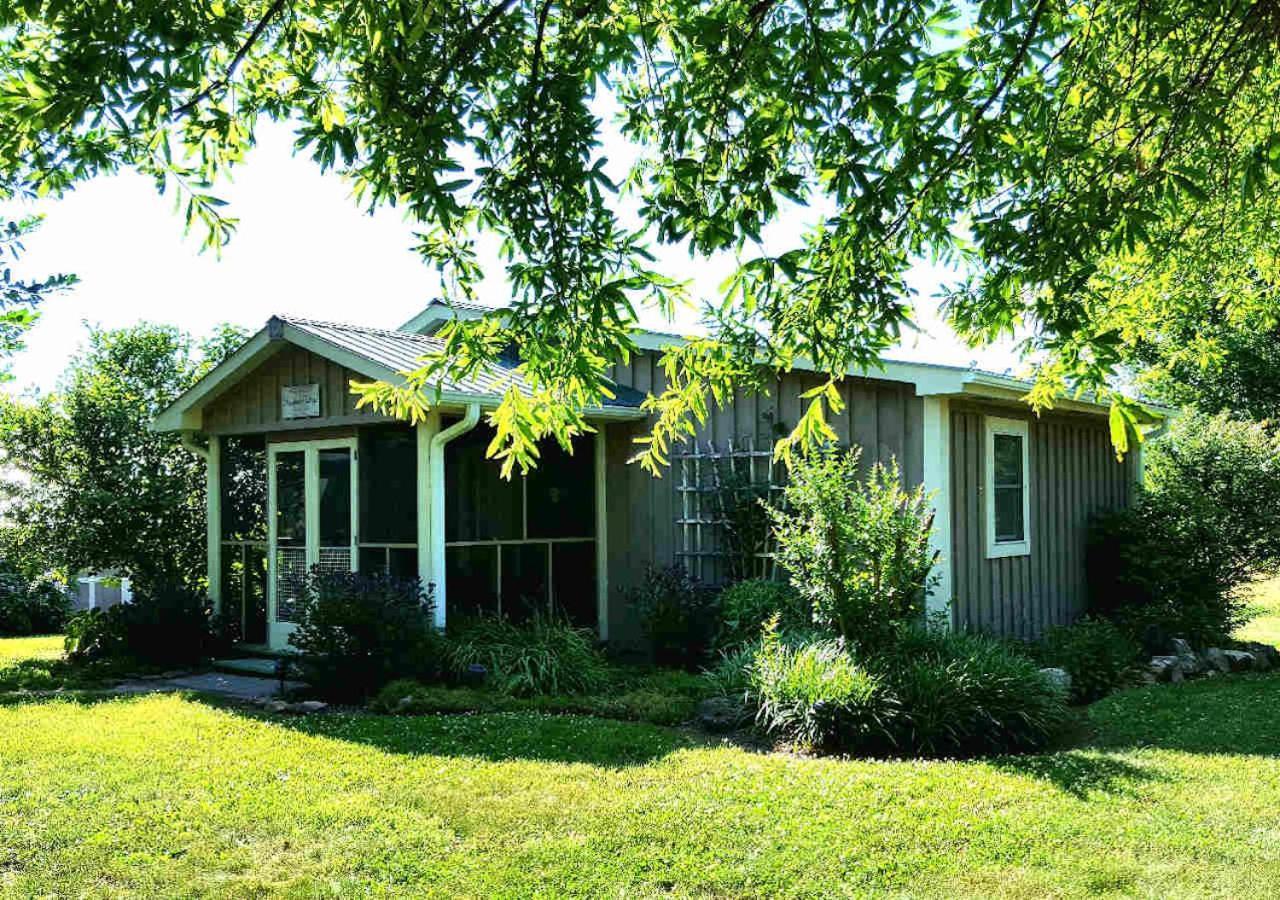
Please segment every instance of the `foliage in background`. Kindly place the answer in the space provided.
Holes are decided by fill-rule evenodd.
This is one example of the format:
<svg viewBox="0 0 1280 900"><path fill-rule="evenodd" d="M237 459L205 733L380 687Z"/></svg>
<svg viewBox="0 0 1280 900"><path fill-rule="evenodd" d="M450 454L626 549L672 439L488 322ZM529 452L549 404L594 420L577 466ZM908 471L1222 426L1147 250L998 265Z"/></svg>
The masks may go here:
<svg viewBox="0 0 1280 900"><path fill-rule="evenodd" d="M157 433L149 427L154 416L232 350L243 334L227 327L200 343L170 326L141 324L116 331L91 330L87 348L73 359L55 392L35 399L0 398L0 458L6 470L4 524L0 537L5 557L30 576L54 569L70 577L82 571L112 571L131 578L139 594L145 595L149 586L199 583L205 572L205 479L203 462L180 444L179 435Z"/></svg>
<svg viewBox="0 0 1280 900"><path fill-rule="evenodd" d="M1280 571L1280 435L1269 425L1233 420L1226 415L1187 414L1175 421L1168 436L1154 443L1147 454L1147 489L1132 509L1101 516L1092 526L1087 555L1091 610L1125 625L1137 637L1150 627L1203 646L1226 641L1243 620L1247 603L1245 593L1253 579Z"/></svg>
<svg viewBox="0 0 1280 900"><path fill-rule="evenodd" d="M1041 359L1038 405L1070 390L1101 389L1156 314L1177 308L1194 289L1237 318L1273 305L1276 249L1280 17L1273 2L1182 0L1066 4L1039 0L891 0L815 6L802 0L627 0L621 4L577 5L525 0L290 2L283 0L142 0L128 5L75 0L5 5L0 21L0 194L59 194L101 174L130 167L154 179L216 247L235 230L211 185L243 160L264 117L294 123L299 151L350 179L362 207L400 206L421 229L419 252L440 274L444 297L473 299L485 273L477 246L500 241L515 312L446 328L444 349L401 390L374 385L367 396L383 408L420 414L444 369L463 375L519 345L533 393L508 392L494 414L496 453L509 468L533 464L537 439L585 431L584 410L607 399L610 368L636 350L632 329L642 302L669 311L685 299L685 288L656 267L653 244L680 244L700 260L729 253L737 267L706 309L713 337L668 351L669 387L650 401L656 424L641 459L656 468L713 404L767 387L754 362L783 370L806 358L834 380L873 364L910 321L908 269L921 255L957 265L963 276L949 292L951 320L974 343L1018 333ZM831 438L827 417L841 408L838 392L819 386L789 438L804 444ZM797 200L825 212L765 240L764 233ZM622 132L627 167L605 159L613 130ZM1120 425L1133 424L1133 406L1114 397Z"/></svg>
<svg viewBox="0 0 1280 900"><path fill-rule="evenodd" d="M487 680L500 692L522 696L589 693L600 689L608 683L608 671L603 655L595 648L596 636L590 631L576 628L564 621L536 612L526 624L517 625L498 617L480 617L466 622L449 632L444 653L449 673L456 678L466 678L472 665L484 666Z"/></svg>
<svg viewBox="0 0 1280 900"><path fill-rule="evenodd" d="M367 697L395 678L430 678L438 676L442 667L440 639L434 627L432 594L416 579L404 579L381 573L322 572L315 568L306 578L297 615L297 626L288 640L303 656L299 663L303 677L320 695L337 700L353 700Z"/></svg>
<svg viewBox="0 0 1280 900"><path fill-rule="evenodd" d="M645 579L628 593L628 603L650 645L654 661L660 665L681 667L692 670L702 662L714 641L718 626L718 608L716 592L712 588L690 575L682 566L658 567L650 565L646 569Z"/></svg>
<svg viewBox="0 0 1280 900"><path fill-rule="evenodd" d="M1215 280L1198 286L1197 308L1189 311L1173 305L1160 327L1153 327L1141 337L1135 362L1140 368L1138 381L1147 396L1175 406L1190 406L1209 414L1224 412L1241 419L1280 421L1280 318L1280 309L1272 308L1236 320L1221 308L1218 301L1225 287Z"/></svg>
<svg viewBox="0 0 1280 900"><path fill-rule="evenodd" d="M923 487L904 490L896 463L887 467L877 464L865 479L859 476L860 447L844 451L828 446L795 459L781 505L771 509L776 545L776 558L813 612L814 619L855 645L872 647L891 638L894 631L904 623L922 620L935 554L928 544L934 517Z"/></svg>
<svg viewBox="0 0 1280 900"><path fill-rule="evenodd" d="M42 575L33 579L17 572L0 570L0 636L16 636L61 633L70 612L71 596L66 585L52 576Z"/></svg>
<svg viewBox="0 0 1280 900"><path fill-rule="evenodd" d="M0 360L4 360L25 347L24 336L37 320L39 315L37 307L50 295L73 286L78 281L74 275L60 274L37 279L25 278L15 275L12 266L18 263L25 249L24 240L38 228L42 217L30 216L17 220L0 219ZM0 381L10 378L6 366L0 363Z"/></svg>
<svg viewBox="0 0 1280 900"><path fill-rule="evenodd" d="M78 664L131 661L146 665L165 666L192 665L226 651L227 646L217 631L207 597L200 591L183 584L153 585L135 591L134 602L76 613L67 621L65 645L68 660Z"/></svg>
<svg viewBox="0 0 1280 900"><path fill-rule="evenodd" d="M1091 703L1113 692L1131 679L1142 648L1134 638L1106 619L1086 618L1067 626L1057 626L1047 629L1034 653L1043 665L1061 668L1071 676L1071 701L1078 703Z"/></svg>
<svg viewBox="0 0 1280 900"><path fill-rule="evenodd" d="M776 618L778 628L783 631L795 631L812 627L812 613L805 600L797 589L788 583L765 579L753 579L732 584L724 589L719 596L720 629L715 643L721 648L731 648L760 639L765 623Z"/></svg>

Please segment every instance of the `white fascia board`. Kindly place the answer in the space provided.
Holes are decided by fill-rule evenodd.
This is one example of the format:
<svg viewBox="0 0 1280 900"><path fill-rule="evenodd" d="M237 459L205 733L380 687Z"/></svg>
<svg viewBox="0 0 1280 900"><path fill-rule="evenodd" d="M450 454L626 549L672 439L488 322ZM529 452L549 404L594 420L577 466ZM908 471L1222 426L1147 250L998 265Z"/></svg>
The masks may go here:
<svg viewBox="0 0 1280 900"><path fill-rule="evenodd" d="M205 404L212 401L235 384L243 375L279 350L284 344L271 338L265 327L252 337L238 350L221 363L180 396L153 420L151 429L158 432L181 431L195 431L200 429L200 412Z"/></svg>

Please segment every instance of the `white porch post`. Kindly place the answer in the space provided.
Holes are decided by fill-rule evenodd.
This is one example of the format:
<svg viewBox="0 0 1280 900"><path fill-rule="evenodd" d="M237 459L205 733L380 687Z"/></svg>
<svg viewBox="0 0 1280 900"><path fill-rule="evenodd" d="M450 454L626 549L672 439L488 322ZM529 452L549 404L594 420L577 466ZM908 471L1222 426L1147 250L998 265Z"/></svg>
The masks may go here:
<svg viewBox="0 0 1280 900"><path fill-rule="evenodd" d="M443 628L445 615L439 589L443 576L437 578L433 566L433 547L431 498L434 486L432 482L431 453L432 442L439 429L439 414L431 411L425 420L416 424L416 504L418 575L424 589L435 583L437 605L434 613L435 623L438 628Z"/></svg>
<svg viewBox="0 0 1280 900"><path fill-rule="evenodd" d="M599 422L594 439L595 509L596 569L598 632L601 642L609 639L609 624L608 619L609 601L607 518L607 480L606 425Z"/></svg>
<svg viewBox="0 0 1280 900"><path fill-rule="evenodd" d="M926 611L931 617L941 613L946 614L948 628L951 624L950 611L954 595L953 590L951 558L952 548L952 527L950 423L949 402L946 398L927 396L923 398L923 483L926 491L932 493L935 512L934 526L930 541L931 547L938 555L938 562L935 568L937 579L926 600Z"/></svg>
<svg viewBox="0 0 1280 900"><path fill-rule="evenodd" d="M208 450L206 458L207 540L207 574L208 594L215 614L221 613L221 509L220 468L221 458L219 437L211 434L208 439Z"/></svg>

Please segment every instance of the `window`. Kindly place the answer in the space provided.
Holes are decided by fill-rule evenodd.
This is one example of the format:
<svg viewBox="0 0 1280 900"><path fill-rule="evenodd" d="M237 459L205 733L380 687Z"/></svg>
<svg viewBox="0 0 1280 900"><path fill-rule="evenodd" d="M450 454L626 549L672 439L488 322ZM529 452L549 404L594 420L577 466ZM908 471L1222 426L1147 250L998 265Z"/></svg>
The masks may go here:
<svg viewBox="0 0 1280 900"><path fill-rule="evenodd" d="M1029 431L1028 422L1021 420L986 418L985 474L987 558L1030 555Z"/></svg>

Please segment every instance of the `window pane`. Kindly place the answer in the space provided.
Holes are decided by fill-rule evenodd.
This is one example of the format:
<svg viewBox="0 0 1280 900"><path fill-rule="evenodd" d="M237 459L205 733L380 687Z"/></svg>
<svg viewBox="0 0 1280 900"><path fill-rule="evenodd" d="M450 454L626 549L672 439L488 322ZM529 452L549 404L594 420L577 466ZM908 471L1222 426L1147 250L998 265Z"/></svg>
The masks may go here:
<svg viewBox="0 0 1280 900"><path fill-rule="evenodd" d="M998 486L1021 486L1023 482L1023 438L1017 435L994 434L994 483Z"/></svg>
<svg viewBox="0 0 1280 900"><path fill-rule="evenodd" d="M528 477L527 491L528 503L528 538L564 537L594 537L594 461L592 439L587 437L575 439L573 455L568 454L554 442L542 444L540 448L542 454L537 467Z"/></svg>
<svg viewBox="0 0 1280 900"><path fill-rule="evenodd" d="M360 538L362 542L415 543L417 539L416 437L414 430L400 426L360 429Z"/></svg>
<svg viewBox="0 0 1280 900"><path fill-rule="evenodd" d="M277 453L275 465L277 511L277 537L279 545L305 547L306 539L304 453L299 451Z"/></svg>
<svg viewBox="0 0 1280 900"><path fill-rule="evenodd" d="M393 548L362 546L359 550L359 572L367 574L388 574L396 578L414 579L418 577L416 548Z"/></svg>
<svg viewBox="0 0 1280 900"><path fill-rule="evenodd" d="M480 547L452 547L446 549L447 617L451 622L483 614L496 615L498 610L496 590L497 566L497 546Z"/></svg>
<svg viewBox="0 0 1280 900"><path fill-rule="evenodd" d="M450 442L446 447L446 540L450 542L504 539L518 539L523 538L521 478L501 479L499 463L485 457L485 451L493 435L492 428L480 426ZM442 428L448 426L449 422L442 422Z"/></svg>
<svg viewBox="0 0 1280 900"><path fill-rule="evenodd" d="M997 542L1011 542L1024 540L1025 536L1023 514L1023 488L1019 487L995 487L995 530Z"/></svg>
<svg viewBox="0 0 1280 900"><path fill-rule="evenodd" d="M577 627L596 629L598 619L594 543L566 543L553 545L553 570L552 574L555 612Z"/></svg>
<svg viewBox="0 0 1280 900"><path fill-rule="evenodd" d="M221 476L221 523L223 540L267 540L267 493L265 440L261 436L223 437L220 450Z"/></svg>

